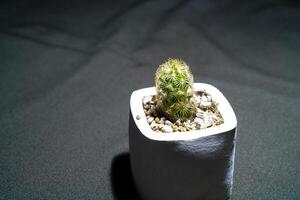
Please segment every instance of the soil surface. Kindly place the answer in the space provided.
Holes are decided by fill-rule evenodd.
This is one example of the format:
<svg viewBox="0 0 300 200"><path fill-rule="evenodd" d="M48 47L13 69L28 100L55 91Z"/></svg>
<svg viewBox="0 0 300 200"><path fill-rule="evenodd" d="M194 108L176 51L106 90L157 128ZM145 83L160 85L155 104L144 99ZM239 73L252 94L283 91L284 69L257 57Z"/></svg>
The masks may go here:
<svg viewBox="0 0 300 200"><path fill-rule="evenodd" d="M160 133L183 132L194 130L199 130L219 125L225 122L224 121L218 109L217 103L212 99L211 95L204 91L198 91L193 95L197 105L197 109L196 114L193 118L186 120L177 120L176 122L172 122L164 117L157 115L156 102L156 95L150 96L145 96L143 99L143 106L145 114L147 118L147 121L150 126L152 130Z"/></svg>

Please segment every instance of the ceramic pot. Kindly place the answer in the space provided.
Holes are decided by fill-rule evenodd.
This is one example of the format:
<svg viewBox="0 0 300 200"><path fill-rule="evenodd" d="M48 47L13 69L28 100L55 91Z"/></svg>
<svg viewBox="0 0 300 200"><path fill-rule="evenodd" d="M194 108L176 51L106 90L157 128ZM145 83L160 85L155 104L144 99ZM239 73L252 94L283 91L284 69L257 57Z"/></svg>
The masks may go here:
<svg viewBox="0 0 300 200"><path fill-rule="evenodd" d="M130 101L129 141L131 169L136 187L142 199L149 200L194 200L199 199L220 200L229 199L231 195L233 180L236 131L237 122L235 114L229 103L222 93L216 88L208 84L198 83L194 83L194 91L205 91L211 95L213 100L218 103L218 108L224 120L223 124L205 129L185 132L165 133L158 133L153 131L147 122L146 116L143 110L143 106L142 101L144 96L155 95L157 90L153 87L137 90L132 93Z"/></svg>

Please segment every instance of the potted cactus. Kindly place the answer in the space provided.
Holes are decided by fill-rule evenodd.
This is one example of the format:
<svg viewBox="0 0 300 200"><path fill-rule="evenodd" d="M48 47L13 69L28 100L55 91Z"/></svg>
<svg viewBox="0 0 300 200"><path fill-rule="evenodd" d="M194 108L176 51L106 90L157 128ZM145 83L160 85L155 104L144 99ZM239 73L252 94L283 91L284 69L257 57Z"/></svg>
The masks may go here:
<svg viewBox="0 0 300 200"><path fill-rule="evenodd" d="M158 199L171 200L182 199L186 200L193 199L230 199L233 176L236 130L237 121L233 110L228 101L219 90L211 85L202 83L193 83L193 77L189 67L184 61L177 59L169 59L158 67L155 79L156 87L146 88L134 91L131 96L130 105L129 138L130 156L133 178L137 189L142 199L154 200Z"/></svg>

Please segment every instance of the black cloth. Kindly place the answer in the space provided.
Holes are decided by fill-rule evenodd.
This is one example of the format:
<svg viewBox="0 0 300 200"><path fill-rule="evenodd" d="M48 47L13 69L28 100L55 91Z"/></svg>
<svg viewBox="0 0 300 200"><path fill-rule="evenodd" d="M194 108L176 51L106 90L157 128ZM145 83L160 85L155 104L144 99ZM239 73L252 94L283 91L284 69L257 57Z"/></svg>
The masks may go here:
<svg viewBox="0 0 300 200"><path fill-rule="evenodd" d="M195 82L203 82L212 84L222 91L234 108L238 121L238 127L236 157L232 199L300 199L300 147L300 7L298 1L262 0L245 1L229 0L213 1L209 0L145 1L138 0L118 1L44 1L34 0L20 1L0 1L0 199L134 199L136 195L130 172L128 138L129 97L133 90L154 85L154 74L158 64L169 58L182 58L191 66Z"/></svg>

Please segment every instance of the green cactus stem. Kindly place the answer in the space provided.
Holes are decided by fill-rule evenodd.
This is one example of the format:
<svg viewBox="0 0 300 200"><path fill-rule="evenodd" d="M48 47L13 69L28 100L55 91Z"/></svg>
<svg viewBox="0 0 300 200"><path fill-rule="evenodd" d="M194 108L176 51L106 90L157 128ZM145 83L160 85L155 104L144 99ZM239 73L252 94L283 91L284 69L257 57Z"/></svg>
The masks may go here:
<svg viewBox="0 0 300 200"><path fill-rule="evenodd" d="M189 66L183 61L179 59L169 59L159 66L156 72L155 82L156 86L157 96L157 112L164 116L173 122L179 119L182 120L186 120L194 116L196 112L196 104L194 100L193 93L194 95L193 86L193 76L190 71Z"/></svg>

